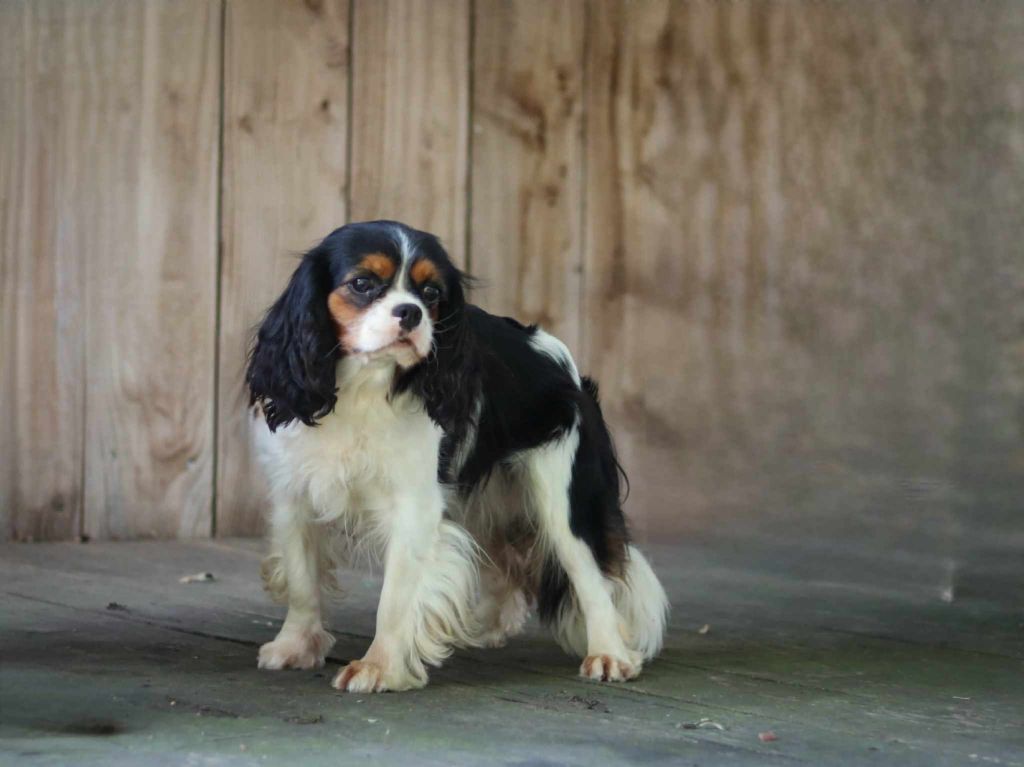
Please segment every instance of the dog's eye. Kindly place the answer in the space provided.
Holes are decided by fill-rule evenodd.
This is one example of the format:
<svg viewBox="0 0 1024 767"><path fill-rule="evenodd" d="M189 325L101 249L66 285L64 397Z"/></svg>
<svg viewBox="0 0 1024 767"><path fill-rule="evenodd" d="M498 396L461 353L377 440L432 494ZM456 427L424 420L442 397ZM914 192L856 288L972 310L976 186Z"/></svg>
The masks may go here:
<svg viewBox="0 0 1024 767"><path fill-rule="evenodd" d="M372 278L366 277L357 277L348 283L352 291L358 294L369 294L376 286L376 282Z"/></svg>
<svg viewBox="0 0 1024 767"><path fill-rule="evenodd" d="M436 286L428 284L422 288L421 293L423 300L428 304L436 303L441 298L441 292Z"/></svg>

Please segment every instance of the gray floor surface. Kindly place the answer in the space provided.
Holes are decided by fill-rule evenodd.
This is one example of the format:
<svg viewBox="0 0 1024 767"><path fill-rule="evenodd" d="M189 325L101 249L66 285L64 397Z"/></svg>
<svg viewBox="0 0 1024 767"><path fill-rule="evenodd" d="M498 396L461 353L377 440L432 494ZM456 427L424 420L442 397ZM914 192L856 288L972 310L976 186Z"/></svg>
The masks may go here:
<svg viewBox="0 0 1024 767"><path fill-rule="evenodd" d="M459 651L421 692L375 695L338 694L328 683L341 662L362 655L371 635L379 578L367 573L343 572L347 595L330 609L330 625L338 640L324 671L265 672L256 670L256 648L273 637L284 613L261 592L258 573L262 544L256 540L185 542L0 545L0 764L51 765L530 765L901 765L1024 765L1024 615L1014 581L1000 590L999 573L1020 572L1020 561L997 556L981 559L983 589L905 588L873 573L869 559L725 540L647 546L675 608L666 650L635 682L619 685L586 682L575 677L577 661L566 657L538 625L499 650ZM212 571L211 583L181 584L181 575Z"/></svg>

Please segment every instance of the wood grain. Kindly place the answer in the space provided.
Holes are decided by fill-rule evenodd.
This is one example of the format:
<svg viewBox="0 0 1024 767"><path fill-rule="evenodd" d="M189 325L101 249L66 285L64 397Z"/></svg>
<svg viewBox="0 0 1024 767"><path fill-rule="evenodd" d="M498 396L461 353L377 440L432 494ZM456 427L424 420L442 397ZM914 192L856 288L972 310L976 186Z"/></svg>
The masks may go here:
<svg viewBox="0 0 1024 767"><path fill-rule="evenodd" d="M440 236L454 260L465 263L469 88L469 0L355 0L353 7L353 111L351 166L351 219L358 220L385 218L397 219Z"/></svg>
<svg viewBox="0 0 1024 767"><path fill-rule="evenodd" d="M632 509L661 531L756 526L779 533L876 540L879 546L923 546L955 553L959 536L976 527L978 508L1007 529L1024 465L1018 399L1024 380L1020 341L1024 318L1024 220L1019 213L1024 202L1024 16L1014 4L906 3L829 4L601 2L589 14L587 162L586 361L599 373L633 481Z"/></svg>
<svg viewBox="0 0 1024 767"><path fill-rule="evenodd" d="M584 9L583 1L552 3L536 0L481 0L476 4L474 45L471 255L474 275L482 279L482 287L475 291L474 300L490 311L517 317L520 321L539 324L565 341L574 352L578 349L582 260L582 96Z"/></svg>
<svg viewBox="0 0 1024 767"><path fill-rule="evenodd" d="M243 379L245 353L254 325L284 286L295 264L294 256L346 221L349 60L348 0L314 3L240 0L227 4L225 39L225 92L220 340L218 410L217 533L222 536L261 533L266 489L251 460L247 400Z"/></svg>
<svg viewBox="0 0 1024 767"><path fill-rule="evenodd" d="M944 552L954 561L966 535L1004 537L1016 529L1024 470L1024 259L1024 12L1019 2L709 3L608 0L294 0L10 1L0 3L0 382L8 438L0 441L0 537L39 538L207 535L214 495L221 534L258 533L264 490L250 464L241 371L248 332L283 285L297 254L347 218L395 217L440 234L456 259L486 279L475 301L554 330L597 377L634 489L628 505L641 537L723 527ZM218 202L218 133L222 109L224 154ZM223 249L217 272L217 205Z"/></svg>
<svg viewBox="0 0 1024 767"><path fill-rule="evenodd" d="M69 225L78 217L75 190L69 186L68 170L76 163L74 139L60 117L72 86L69 80L69 47L76 39L66 20L70 14L64 3L27 1L0 3L0 186L0 397L5 413L4 436L0 440L0 539L32 540L70 538L80 533L82 507L85 357L84 352L84 295L82 275L86 265Z"/></svg>
<svg viewBox="0 0 1024 767"><path fill-rule="evenodd" d="M54 148L64 160L60 181L68 202L52 225L59 227L61 246L71 249L82 268L86 295L85 346L85 532L96 538L203 536L210 535L212 485L217 191L220 4L214 0L65 4L59 145Z"/></svg>

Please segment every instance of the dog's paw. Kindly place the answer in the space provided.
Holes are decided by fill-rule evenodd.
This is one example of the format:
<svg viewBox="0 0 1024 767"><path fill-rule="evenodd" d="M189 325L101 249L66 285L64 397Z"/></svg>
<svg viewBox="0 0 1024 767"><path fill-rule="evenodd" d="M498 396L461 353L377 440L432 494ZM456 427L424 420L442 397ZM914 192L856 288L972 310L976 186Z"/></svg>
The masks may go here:
<svg viewBox="0 0 1024 767"><path fill-rule="evenodd" d="M508 639L521 633L529 617L531 608L527 599L521 590L515 590L499 603L491 597L485 602L480 619L482 630L478 637L478 644L483 647L498 648L506 646Z"/></svg>
<svg viewBox="0 0 1024 767"><path fill-rule="evenodd" d="M274 670L287 669L312 669L322 667L327 653L333 645L335 640L328 632L319 627L314 629L279 634L274 641L265 644L259 649L258 665L260 669Z"/></svg>
<svg viewBox="0 0 1024 767"><path fill-rule="evenodd" d="M594 681L620 682L635 678L641 671L641 660L630 661L614 655L604 654L586 656L580 668L580 677Z"/></svg>
<svg viewBox="0 0 1024 767"><path fill-rule="evenodd" d="M506 646L508 637L503 631L497 630L482 633L477 639L479 646L486 648L502 648Z"/></svg>
<svg viewBox="0 0 1024 767"><path fill-rule="evenodd" d="M506 637L511 637L521 633L530 614L530 604L526 597L521 590L516 590L502 605L498 618L498 630Z"/></svg>
<svg viewBox="0 0 1024 767"><path fill-rule="evenodd" d="M339 671L332 682L332 686L340 691L367 693L383 692L389 689L385 681L382 667L378 664L370 661L354 660Z"/></svg>
<svg viewBox="0 0 1024 767"><path fill-rule="evenodd" d="M422 688L427 682L427 676L425 672L421 675L416 675L402 665L397 666L381 661L378 655L374 660L370 660L366 658L352 661L338 672L332 682L332 686L341 691L365 693L392 691L401 691Z"/></svg>

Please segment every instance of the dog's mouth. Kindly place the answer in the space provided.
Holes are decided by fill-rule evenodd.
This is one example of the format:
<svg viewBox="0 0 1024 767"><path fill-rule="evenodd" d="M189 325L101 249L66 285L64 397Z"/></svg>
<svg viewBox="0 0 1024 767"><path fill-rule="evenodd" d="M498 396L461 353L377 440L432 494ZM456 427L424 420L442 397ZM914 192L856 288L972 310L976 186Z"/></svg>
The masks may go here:
<svg viewBox="0 0 1024 767"><path fill-rule="evenodd" d="M416 343L410 335L405 334L396 338L387 344L376 349L363 351L363 353L373 358L377 358L385 356L393 356L398 358L399 362L418 361L425 357L420 352Z"/></svg>
<svg viewBox="0 0 1024 767"><path fill-rule="evenodd" d="M381 352L408 349L416 352L416 343L408 336L401 336L380 349Z"/></svg>

